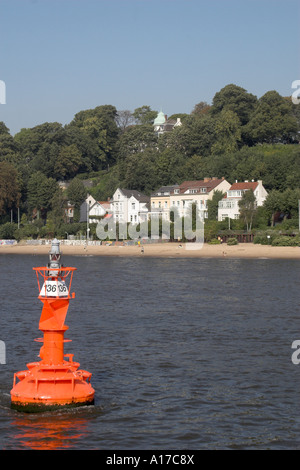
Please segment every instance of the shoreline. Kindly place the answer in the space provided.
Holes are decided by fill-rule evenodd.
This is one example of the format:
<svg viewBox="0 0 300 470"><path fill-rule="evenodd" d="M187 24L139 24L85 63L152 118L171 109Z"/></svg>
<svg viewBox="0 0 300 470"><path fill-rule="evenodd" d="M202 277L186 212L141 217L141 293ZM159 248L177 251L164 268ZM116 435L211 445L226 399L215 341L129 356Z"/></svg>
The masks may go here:
<svg viewBox="0 0 300 470"><path fill-rule="evenodd" d="M104 256L127 257L149 257L172 258L227 258L231 259L236 258L261 259L300 259L300 247L275 247L267 245L258 245L251 243L242 243L231 247L226 244L216 245L203 244L201 248L196 249L195 245L191 244L181 244L173 242L174 243L165 243L145 244L142 251L141 246L135 245L126 246L118 245L111 246L107 245L88 245L87 247L83 245L61 245L61 249L62 255L81 256ZM48 255L50 249L50 245L26 245L19 244L15 245L0 245L0 255L4 254L37 255Z"/></svg>

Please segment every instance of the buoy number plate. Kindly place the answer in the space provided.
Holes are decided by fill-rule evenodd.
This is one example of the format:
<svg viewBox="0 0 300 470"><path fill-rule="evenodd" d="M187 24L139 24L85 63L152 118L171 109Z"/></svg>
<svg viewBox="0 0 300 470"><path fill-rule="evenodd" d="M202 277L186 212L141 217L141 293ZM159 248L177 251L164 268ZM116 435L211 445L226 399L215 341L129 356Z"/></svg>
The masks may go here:
<svg viewBox="0 0 300 470"><path fill-rule="evenodd" d="M64 281L54 280L56 281L47 280L43 285L43 286L40 292L40 296L45 297L65 297L69 295L68 289Z"/></svg>

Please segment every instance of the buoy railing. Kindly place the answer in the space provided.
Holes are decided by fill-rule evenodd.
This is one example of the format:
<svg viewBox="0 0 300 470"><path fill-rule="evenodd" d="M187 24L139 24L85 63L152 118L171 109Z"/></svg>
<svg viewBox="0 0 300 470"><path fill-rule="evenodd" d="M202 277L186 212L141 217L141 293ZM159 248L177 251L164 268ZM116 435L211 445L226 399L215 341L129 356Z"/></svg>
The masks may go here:
<svg viewBox="0 0 300 470"><path fill-rule="evenodd" d="M49 297L53 298L59 298L63 297L68 299L75 298L75 292L73 292L71 296L71 290L74 271L78 269L74 267L70 267L48 268L50 267L33 267L33 269L36 273L38 286L39 290L39 297L45 298Z"/></svg>

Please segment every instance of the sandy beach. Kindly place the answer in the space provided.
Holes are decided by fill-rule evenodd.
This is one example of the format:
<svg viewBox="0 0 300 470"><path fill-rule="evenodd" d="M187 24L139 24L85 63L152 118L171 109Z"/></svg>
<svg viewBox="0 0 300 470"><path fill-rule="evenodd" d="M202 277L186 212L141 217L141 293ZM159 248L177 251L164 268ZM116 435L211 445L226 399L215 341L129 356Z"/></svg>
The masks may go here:
<svg viewBox="0 0 300 470"><path fill-rule="evenodd" d="M129 246L118 245L114 246L104 245L99 246L69 245L61 245L62 254L68 255L87 256L145 257L187 258L245 258L260 259L265 258L276 259L300 259L300 247L276 247L247 243L243 243L233 246L229 246L225 244L217 245L204 244L201 248L192 244L166 243L144 244L142 249L139 245ZM27 245L22 243L15 245L0 245L0 254L24 254L31 255L48 254L50 249L50 245Z"/></svg>

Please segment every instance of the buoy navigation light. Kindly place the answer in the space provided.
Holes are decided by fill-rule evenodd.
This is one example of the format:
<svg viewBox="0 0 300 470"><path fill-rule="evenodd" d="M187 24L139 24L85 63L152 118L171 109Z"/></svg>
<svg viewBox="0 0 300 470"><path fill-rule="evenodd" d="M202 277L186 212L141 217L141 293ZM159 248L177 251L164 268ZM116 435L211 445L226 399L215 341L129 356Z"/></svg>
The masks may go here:
<svg viewBox="0 0 300 470"><path fill-rule="evenodd" d="M73 361L73 354L64 354L64 343L71 340L64 339L65 331L69 328L64 324L70 300L75 298L75 293L71 293L73 273L77 269L73 267L63 267L60 263L61 259L60 244L58 240L54 239L49 254L49 266L32 268L36 271L39 292L39 298L43 304L39 325L39 329L43 332L43 337L35 340L43 343L39 355L42 361L27 363L27 370L21 371L14 374L13 387L11 391L11 408L25 412L34 412L57 409L63 407L73 407L85 405L90 405L94 403L94 390L91 385L91 373L83 370L79 370L80 363Z"/></svg>

